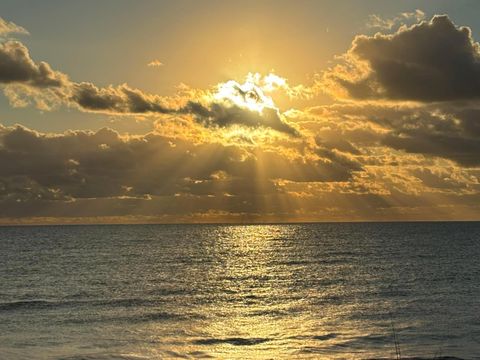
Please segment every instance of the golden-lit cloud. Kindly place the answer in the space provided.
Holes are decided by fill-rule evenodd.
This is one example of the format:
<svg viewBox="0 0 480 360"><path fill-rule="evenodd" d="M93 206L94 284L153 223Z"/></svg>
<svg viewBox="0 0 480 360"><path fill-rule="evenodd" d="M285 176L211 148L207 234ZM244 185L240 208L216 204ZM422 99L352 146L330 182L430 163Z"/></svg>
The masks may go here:
<svg viewBox="0 0 480 360"><path fill-rule="evenodd" d="M241 125L250 128L257 128L261 127L270 128L294 136L299 136L298 131L284 120L279 110L275 105L272 99L264 93L262 88L253 81L247 78L246 82L241 84L233 80L218 85L216 92L210 95L205 99L198 101L189 101L185 107L182 108L177 112L182 113L193 114L198 121L207 126L228 127L232 125Z"/></svg>
<svg viewBox="0 0 480 360"><path fill-rule="evenodd" d="M146 65L149 67L160 67L164 65L160 60L156 59L155 59L151 61Z"/></svg>
<svg viewBox="0 0 480 360"><path fill-rule="evenodd" d="M0 37L11 34L21 34L28 35L29 33L26 29L12 22L4 20L4 19L0 17Z"/></svg>
<svg viewBox="0 0 480 360"><path fill-rule="evenodd" d="M187 140L168 137L152 133L141 136L122 136L111 129L103 129L97 132L74 131L63 134L43 134L20 126L12 127L0 127L0 163L4 164L0 171L0 201L6 206L2 207L2 216L19 216L23 210L30 215L37 213L47 217L52 208L75 208L84 201L115 202L127 207L133 202L149 207L148 202L168 198L179 203L183 198L200 203L212 198L230 202L243 211L260 211L266 207L257 203L260 199L282 195L282 189L277 186L277 179L300 182L346 181L360 165L320 147L293 149L285 151L244 147L213 142L195 144ZM99 209L95 210L99 215L110 215L111 208Z"/></svg>
<svg viewBox="0 0 480 360"><path fill-rule="evenodd" d="M403 12L394 17L390 18L383 18L378 15L374 14L370 15L367 22L366 26L373 29L378 30L391 30L398 26L404 26L408 22L412 22L417 23L425 19L425 14L422 10L416 9L415 11L409 12Z"/></svg>

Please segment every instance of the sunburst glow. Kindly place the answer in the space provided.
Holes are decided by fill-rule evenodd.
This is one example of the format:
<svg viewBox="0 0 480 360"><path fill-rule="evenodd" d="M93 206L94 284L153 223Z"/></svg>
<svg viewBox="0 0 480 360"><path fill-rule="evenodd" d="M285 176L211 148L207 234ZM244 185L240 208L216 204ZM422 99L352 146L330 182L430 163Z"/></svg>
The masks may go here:
<svg viewBox="0 0 480 360"><path fill-rule="evenodd" d="M233 80L228 81L219 85L217 93L214 95L214 99L218 101L227 101L239 107L262 114L265 108L270 108L277 109L272 99L264 93L264 89L258 85L254 78L248 76L247 79L243 84L241 84Z"/></svg>

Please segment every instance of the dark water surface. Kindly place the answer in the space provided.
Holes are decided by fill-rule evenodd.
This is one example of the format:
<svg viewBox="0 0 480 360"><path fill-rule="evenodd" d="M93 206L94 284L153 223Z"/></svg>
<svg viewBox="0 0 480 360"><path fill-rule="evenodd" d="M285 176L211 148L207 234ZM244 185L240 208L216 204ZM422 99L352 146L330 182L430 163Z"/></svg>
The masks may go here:
<svg viewBox="0 0 480 360"><path fill-rule="evenodd" d="M480 359L480 223L394 223L344 224L260 225L243 226L209 225L57 226L0 228L0 359L156 359L171 358L276 359L285 358L346 359L395 358L394 327L403 358L453 356L466 359Z"/></svg>

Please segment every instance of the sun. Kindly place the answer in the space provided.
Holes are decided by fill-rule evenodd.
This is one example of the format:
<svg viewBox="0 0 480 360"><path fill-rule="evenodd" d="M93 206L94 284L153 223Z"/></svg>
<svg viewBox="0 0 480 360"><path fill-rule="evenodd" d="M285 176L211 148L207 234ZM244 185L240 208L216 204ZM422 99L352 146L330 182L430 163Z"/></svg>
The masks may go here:
<svg viewBox="0 0 480 360"><path fill-rule="evenodd" d="M272 99L264 93L263 89L252 79L247 78L245 82L241 84L234 80L231 80L218 85L217 91L214 95L214 99L217 101L232 103L231 104L257 113L262 115L266 108L271 109L277 109Z"/></svg>

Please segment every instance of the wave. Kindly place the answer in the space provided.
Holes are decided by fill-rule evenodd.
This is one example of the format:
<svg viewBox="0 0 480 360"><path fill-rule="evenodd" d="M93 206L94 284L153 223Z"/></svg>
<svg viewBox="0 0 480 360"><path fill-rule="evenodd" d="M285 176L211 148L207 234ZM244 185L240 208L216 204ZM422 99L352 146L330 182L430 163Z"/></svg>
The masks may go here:
<svg viewBox="0 0 480 360"><path fill-rule="evenodd" d="M26 301L21 300L23 301L18 301L6 302L0 303L0 311L4 311L22 309L44 308L55 305L55 303L53 302L42 300L24 300Z"/></svg>
<svg viewBox="0 0 480 360"><path fill-rule="evenodd" d="M236 346L248 346L255 345L267 342L272 339L266 338L250 338L232 337L230 338L214 338L202 339L194 340L193 343L199 345L209 345L222 344L224 343Z"/></svg>
<svg viewBox="0 0 480 360"><path fill-rule="evenodd" d="M126 298L122 299L95 299L73 300L22 300L6 302L0 302L0 311L7 311L29 309L43 309L81 306L100 307L104 306L113 307L119 307L156 306L165 303L166 299L153 299L131 298Z"/></svg>
<svg viewBox="0 0 480 360"><path fill-rule="evenodd" d="M297 335L286 337L284 338L289 340L291 339L296 340L315 340L324 341L336 338L340 335L336 333L325 333L327 334L317 335Z"/></svg>
<svg viewBox="0 0 480 360"><path fill-rule="evenodd" d="M201 351L193 351L186 353L185 354L169 350L171 351L162 351L160 352L162 356L161 359L166 358L170 359L171 358L192 359L206 359L213 358L213 356Z"/></svg>
<svg viewBox="0 0 480 360"><path fill-rule="evenodd" d="M324 341L336 338L337 336L337 334L333 333L328 333L328 334L312 336L312 339L317 340Z"/></svg>
<svg viewBox="0 0 480 360"><path fill-rule="evenodd" d="M57 358L57 360L147 360L150 358L144 356L125 354L105 354L81 354Z"/></svg>
<svg viewBox="0 0 480 360"><path fill-rule="evenodd" d="M93 317L88 317L68 318L63 321L64 324L78 324L101 323L124 323L128 324L137 323L148 322L169 321L173 320L178 321L205 320L205 316L198 314L183 314L168 312L160 312L156 312L137 314L133 314L130 316L122 316L117 314L113 315L96 315Z"/></svg>

